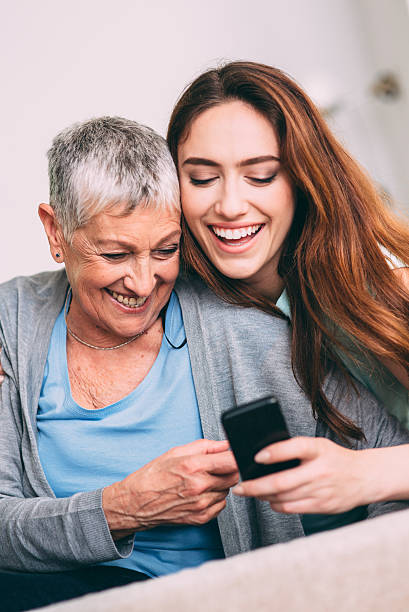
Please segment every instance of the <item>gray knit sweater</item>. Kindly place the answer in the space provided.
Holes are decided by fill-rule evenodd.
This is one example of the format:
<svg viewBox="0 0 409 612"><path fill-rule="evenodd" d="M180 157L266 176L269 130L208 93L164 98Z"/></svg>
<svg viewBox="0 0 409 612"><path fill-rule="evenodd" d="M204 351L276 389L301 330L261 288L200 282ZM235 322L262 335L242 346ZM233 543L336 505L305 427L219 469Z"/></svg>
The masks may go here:
<svg viewBox="0 0 409 612"><path fill-rule="evenodd" d="M79 493L68 498L56 499L45 477L38 455L36 437L36 412L52 328L64 301L67 283L64 270L15 279L0 286L0 334L1 358L6 376L0 392L0 568L27 571L57 571L120 558L131 553L133 542L131 536L119 542L113 542L102 508L102 490ZM234 404L273 394L280 400L291 435L330 435L326 427L313 419L310 403L293 378L290 361L290 337L287 323L256 310L230 306L222 302L198 281L188 283L179 281L176 289L182 308L204 436L211 439L225 438L220 423L220 412ZM289 540L304 534L299 516L273 513L267 503L229 495L226 508L219 516L219 526L226 556L260 546ZM346 389L341 379L334 374L327 381L326 392L338 408L362 427L366 436L366 444L357 444L356 448L393 445L409 442L409 434L359 385L359 395ZM367 515L372 516L407 506L401 502L369 505Z"/></svg>

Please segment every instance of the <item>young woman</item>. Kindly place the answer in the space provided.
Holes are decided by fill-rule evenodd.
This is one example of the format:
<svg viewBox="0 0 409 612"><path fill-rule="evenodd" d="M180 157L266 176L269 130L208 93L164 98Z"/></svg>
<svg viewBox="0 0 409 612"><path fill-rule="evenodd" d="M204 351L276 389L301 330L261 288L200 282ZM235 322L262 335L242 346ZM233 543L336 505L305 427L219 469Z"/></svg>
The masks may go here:
<svg viewBox="0 0 409 612"><path fill-rule="evenodd" d="M185 91L172 113L168 131L168 143L179 172L183 213L183 256L187 269L200 275L216 293L231 303L257 307L276 316L292 320L292 366L300 384L311 401L315 416L348 445L348 440L363 438L360 426L339 413L323 389L324 378L336 363L353 386L351 373L385 403L388 408L407 423L409 378L409 229L387 209L365 173L334 138L315 106L301 89L278 69L250 62L234 62L200 75ZM269 500L274 510L289 512L339 512L360 503L382 499L396 499L409 497L409 479L402 467L409 458L409 447L354 452L326 441L299 438L267 448L259 460L269 462L296 457L303 459L300 468L243 484L236 492Z"/></svg>

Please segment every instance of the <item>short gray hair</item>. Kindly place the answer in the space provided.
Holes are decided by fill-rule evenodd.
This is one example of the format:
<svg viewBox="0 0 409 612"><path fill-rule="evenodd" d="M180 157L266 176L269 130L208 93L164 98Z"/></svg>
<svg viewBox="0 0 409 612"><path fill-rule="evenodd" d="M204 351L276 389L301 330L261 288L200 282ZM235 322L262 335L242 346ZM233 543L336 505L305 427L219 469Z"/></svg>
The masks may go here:
<svg viewBox="0 0 409 612"><path fill-rule="evenodd" d="M116 204L126 204L125 212L130 212L138 206L180 210L180 202L178 182L176 170L164 139L151 128L123 118L105 116L78 123L64 130L55 137L48 153L50 194L50 203L61 226L65 238L70 241L75 230L87 223L92 216Z"/></svg>

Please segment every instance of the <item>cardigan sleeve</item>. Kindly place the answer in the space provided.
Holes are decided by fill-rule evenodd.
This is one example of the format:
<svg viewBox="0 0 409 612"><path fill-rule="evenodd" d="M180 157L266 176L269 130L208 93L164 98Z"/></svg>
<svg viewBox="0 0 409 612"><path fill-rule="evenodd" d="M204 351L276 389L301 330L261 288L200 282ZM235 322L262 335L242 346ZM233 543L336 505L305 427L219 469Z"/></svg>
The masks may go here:
<svg viewBox="0 0 409 612"><path fill-rule="evenodd" d="M102 507L102 489L76 494L70 497L58 499L36 492L36 485L41 490L41 478L45 479L36 452L31 454L32 465L26 467L23 462L22 445L24 441L19 394L11 375L7 375L7 361L3 352L2 358L6 375L0 390L0 568L5 570L35 572L61 571L87 564L94 564L130 556L134 538L128 537L118 542L113 541ZM28 478L28 473L32 472L33 464L36 468L36 478Z"/></svg>

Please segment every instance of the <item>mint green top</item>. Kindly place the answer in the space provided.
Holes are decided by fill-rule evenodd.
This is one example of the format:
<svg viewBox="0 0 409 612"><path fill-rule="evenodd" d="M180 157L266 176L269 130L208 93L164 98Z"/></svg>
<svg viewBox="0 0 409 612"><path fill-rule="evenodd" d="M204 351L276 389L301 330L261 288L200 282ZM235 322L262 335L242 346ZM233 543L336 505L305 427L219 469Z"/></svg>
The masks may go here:
<svg viewBox="0 0 409 612"><path fill-rule="evenodd" d="M359 357L360 364L359 365L351 358L341 351L336 349L337 355L351 374L369 390L373 393L376 398L382 402L390 413L396 416L405 427L409 428L409 392L383 364L370 355L360 352ZM290 305L285 289L275 305L291 319Z"/></svg>

